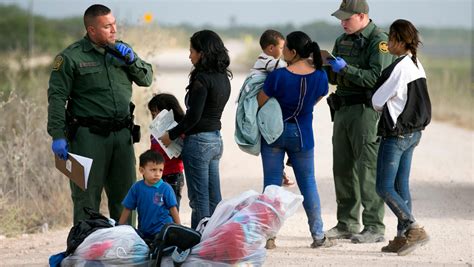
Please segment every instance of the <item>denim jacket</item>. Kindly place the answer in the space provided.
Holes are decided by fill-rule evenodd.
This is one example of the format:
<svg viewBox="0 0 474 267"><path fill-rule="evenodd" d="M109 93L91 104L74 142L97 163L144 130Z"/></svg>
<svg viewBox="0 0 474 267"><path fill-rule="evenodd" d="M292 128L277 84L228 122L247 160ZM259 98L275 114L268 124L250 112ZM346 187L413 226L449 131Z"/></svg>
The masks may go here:
<svg viewBox="0 0 474 267"><path fill-rule="evenodd" d="M247 153L258 156L260 153L260 141L262 137L270 144L277 140L283 131L283 127L282 112L277 99L271 98L259 109L256 96L260 90L262 90L266 75L250 75L245 80L240 92L238 102L236 114L236 127L234 135L235 140L241 150Z"/></svg>

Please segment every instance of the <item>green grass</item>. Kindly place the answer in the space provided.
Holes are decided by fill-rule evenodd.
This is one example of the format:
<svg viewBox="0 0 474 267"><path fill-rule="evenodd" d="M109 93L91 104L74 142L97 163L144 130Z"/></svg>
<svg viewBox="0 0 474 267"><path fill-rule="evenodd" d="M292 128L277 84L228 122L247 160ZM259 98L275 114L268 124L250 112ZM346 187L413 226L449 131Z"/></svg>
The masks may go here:
<svg viewBox="0 0 474 267"><path fill-rule="evenodd" d="M421 60L426 72L430 96L432 104L432 110L434 119L445 121L473 130L473 122L474 116L472 108L474 103L473 81L471 79L472 64L470 58L448 58L426 57L422 55Z"/></svg>

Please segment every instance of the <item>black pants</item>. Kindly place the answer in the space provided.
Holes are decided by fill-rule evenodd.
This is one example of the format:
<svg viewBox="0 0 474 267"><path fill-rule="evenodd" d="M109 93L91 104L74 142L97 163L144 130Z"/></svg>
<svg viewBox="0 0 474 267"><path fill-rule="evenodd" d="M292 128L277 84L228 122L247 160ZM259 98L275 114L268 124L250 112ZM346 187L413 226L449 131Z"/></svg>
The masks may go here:
<svg viewBox="0 0 474 267"><path fill-rule="evenodd" d="M182 173L175 173L173 174L169 174L162 177L163 181L164 181L171 185L172 188L175 194L178 206L179 211L180 201L182 197L181 193L182 189L184 186L184 174Z"/></svg>

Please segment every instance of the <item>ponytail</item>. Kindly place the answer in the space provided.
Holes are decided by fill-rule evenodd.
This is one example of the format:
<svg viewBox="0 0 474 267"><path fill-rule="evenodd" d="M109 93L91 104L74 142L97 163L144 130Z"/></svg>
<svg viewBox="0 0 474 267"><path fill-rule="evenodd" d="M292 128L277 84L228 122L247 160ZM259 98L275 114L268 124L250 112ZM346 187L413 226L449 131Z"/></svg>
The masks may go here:
<svg viewBox="0 0 474 267"><path fill-rule="evenodd" d="M310 46L311 47L313 62L314 67L318 70L322 70L322 59L319 45L317 44L318 43L313 41Z"/></svg>
<svg viewBox="0 0 474 267"><path fill-rule="evenodd" d="M286 46L291 50L295 50L297 54L300 58L305 59L309 58L312 53L313 65L315 69L320 70L322 69L322 60L319 46L316 42L312 41L308 35L303 32L299 31L295 31L287 35L286 42Z"/></svg>

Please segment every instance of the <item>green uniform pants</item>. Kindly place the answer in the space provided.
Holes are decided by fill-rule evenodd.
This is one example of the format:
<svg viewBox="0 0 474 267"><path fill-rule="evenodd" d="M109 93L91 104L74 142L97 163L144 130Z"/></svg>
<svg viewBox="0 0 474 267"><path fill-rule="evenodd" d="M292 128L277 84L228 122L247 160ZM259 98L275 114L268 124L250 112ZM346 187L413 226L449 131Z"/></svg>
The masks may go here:
<svg viewBox="0 0 474 267"><path fill-rule="evenodd" d="M132 185L136 181L135 160L133 145L131 137L130 130L125 128L116 132L112 132L106 137L90 133L89 128L83 127L79 127L76 135L70 146L70 152L93 159L86 192L72 182L70 183L72 199L74 206L74 225L80 220L88 218L83 210L84 207L89 207L99 212L102 191L104 188L108 199L108 205L110 217L118 222L122 211L122 202ZM131 218L129 218L129 223L131 222Z"/></svg>
<svg viewBox="0 0 474 267"><path fill-rule="evenodd" d="M360 229L360 224L359 220L360 212L360 204L364 208L362 214L362 222L365 229L371 229L376 232L383 234L385 229L383 222L384 212L384 201L376 194L376 167L377 155L379 144L377 140L377 125L380 115L371 108L361 104L349 106L343 106L335 113L333 129L333 172L336 192L338 228L344 230L354 233L358 233Z"/></svg>

